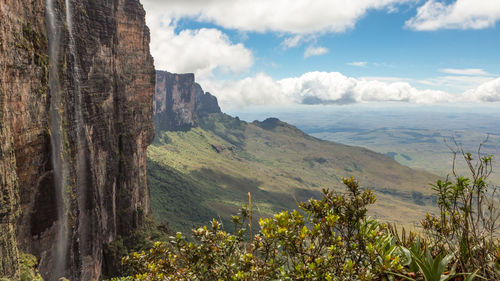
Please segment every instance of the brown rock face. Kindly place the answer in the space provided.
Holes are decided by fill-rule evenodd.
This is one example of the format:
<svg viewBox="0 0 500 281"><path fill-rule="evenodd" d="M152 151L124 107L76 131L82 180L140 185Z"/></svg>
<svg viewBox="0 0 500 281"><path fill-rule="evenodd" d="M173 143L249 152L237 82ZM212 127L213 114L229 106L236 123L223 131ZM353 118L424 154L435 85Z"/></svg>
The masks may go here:
<svg viewBox="0 0 500 281"><path fill-rule="evenodd" d="M188 129L197 125L198 121L195 108L195 91L197 90L194 78L194 74L177 74L161 71L156 71L156 88L154 102L154 116L155 128L162 130L170 130L168 131Z"/></svg>
<svg viewBox="0 0 500 281"><path fill-rule="evenodd" d="M216 97L212 95L208 92L204 93L201 89L201 86L200 89L201 91L197 91L196 100L196 111L198 116L200 117L207 114L214 113L221 113L221 110L218 104L218 101Z"/></svg>
<svg viewBox="0 0 500 281"><path fill-rule="evenodd" d="M52 1L58 41L54 39L54 29L49 25L47 6L44 0L0 0L0 251L0 276L15 276L17 269L17 244L21 251L32 253L39 257L41 274L48 280L54 280L63 275L72 280L95 280L100 277L103 244L110 242L118 235L125 235L141 224L146 214L150 211L146 172L146 148L153 139L152 107L155 79L153 61L149 51L149 33L144 20L145 14L139 0L120 0L110 1L68 0L72 13L72 40L68 29L65 1ZM60 156L65 168L62 190L57 188L53 162L53 140L56 133L60 134L61 146ZM60 117L60 132L55 132L52 125L51 106L59 98L56 114ZM57 245L66 240L67 246L63 248L63 259L57 257ZM58 49L55 66L49 54L55 45ZM63 262L60 270L54 270L58 260ZM60 90L50 87L55 78Z"/></svg>
<svg viewBox="0 0 500 281"><path fill-rule="evenodd" d="M48 143L47 118L46 110L48 97L47 84L47 40L45 32L44 0L26 1L20 1L0 0L0 143L0 276L10 276L16 278L18 273L17 254L17 246L23 243L16 243L16 227L20 213L26 211L29 215L35 208L35 198L46 186L45 182L50 176L50 168L46 165L50 158L45 157ZM49 225L53 223L52 219L46 219L45 224ZM23 220L30 224L30 219Z"/></svg>
<svg viewBox="0 0 500 281"><path fill-rule="evenodd" d="M204 92L200 85L195 82L194 74L190 73L186 74L176 74L163 71L156 71L156 87L154 101L154 118L155 128L160 131L169 131L184 130L198 126L198 116L209 113L220 112L216 97Z"/></svg>

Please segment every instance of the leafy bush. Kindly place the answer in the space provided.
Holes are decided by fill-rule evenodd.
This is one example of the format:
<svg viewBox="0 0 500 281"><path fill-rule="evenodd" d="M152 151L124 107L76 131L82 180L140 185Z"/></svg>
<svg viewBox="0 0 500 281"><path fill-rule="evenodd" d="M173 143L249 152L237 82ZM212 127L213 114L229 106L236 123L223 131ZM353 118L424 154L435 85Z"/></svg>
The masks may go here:
<svg viewBox="0 0 500 281"><path fill-rule="evenodd" d="M43 280L37 269L38 265L37 259L33 255L22 253L20 257L20 280L23 281L43 281Z"/></svg>
<svg viewBox="0 0 500 281"><path fill-rule="evenodd" d="M120 275L130 274L129 270L121 264L121 258L132 252L149 249L154 246L154 241L167 241L169 236L170 231L166 225L156 223L152 216L147 216L144 225L140 228L133 231L127 237L119 236L112 242L104 246L103 274L105 278L108 277Z"/></svg>
<svg viewBox="0 0 500 281"><path fill-rule="evenodd" d="M132 275L115 281L142 280L194 280L248 280L412 280L439 281L450 280L471 281L479 278L486 280L500 280L500 245L497 234L498 196L495 189L486 184L486 179L491 172L492 156L482 156L479 148L477 163L470 154L459 150L471 172L471 177L458 176L454 170L454 180L439 181L432 187L435 191L440 212L436 215L427 214L422 223L425 232L418 234L402 230L402 235L398 234L397 227L387 226L367 217L367 206L375 202L375 195L369 190L361 190L357 181L352 178L342 180L348 192L341 194L333 191L323 190L323 199L299 203L300 211L283 211L269 218L260 218L260 231L252 236L251 222L252 212L249 206L242 207L240 216L233 216L235 230L233 234L224 231L221 222L214 219L210 225L192 230L193 242L189 241L179 232L167 242L157 242L150 250L132 253L121 260Z"/></svg>
<svg viewBox="0 0 500 281"><path fill-rule="evenodd" d="M500 213L497 208L500 203L497 188L488 185L486 181L492 170L492 155L482 155L480 145L475 158L457 145L454 155L454 167L457 154L461 156L469 169L470 177L460 176L453 168L453 179L447 179L443 181L438 181L433 187L438 196L437 203L441 212L436 216L428 214L422 223L430 245L437 253L450 253L456 262L459 269L465 272L472 272L479 269L479 274L492 280L500 280L500 271L498 270L500 254L500 243L498 237L498 220Z"/></svg>
<svg viewBox="0 0 500 281"><path fill-rule="evenodd" d="M242 208L241 217L235 216L233 220L237 227L234 235L221 230L221 222L213 220L211 225L192 230L197 243L187 241L180 232L167 243L158 242L150 250L131 254L123 260L135 275L134 280L379 280L381 276L391 277L387 272L402 271L400 259L403 254L386 226L366 217L367 206L375 202L375 197L370 190L360 190L358 182L352 179L343 179L347 189L346 195L324 190L323 200L311 200L300 204L303 213L296 210L291 212L285 211L260 220L260 231L248 240L245 239L247 233L245 221L251 216L251 211L246 207Z"/></svg>

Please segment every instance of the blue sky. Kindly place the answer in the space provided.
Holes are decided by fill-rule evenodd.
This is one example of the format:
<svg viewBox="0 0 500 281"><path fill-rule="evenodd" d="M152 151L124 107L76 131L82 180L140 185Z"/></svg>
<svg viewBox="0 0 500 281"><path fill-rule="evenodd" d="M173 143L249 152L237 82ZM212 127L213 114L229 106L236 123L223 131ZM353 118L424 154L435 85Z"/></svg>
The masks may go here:
<svg viewBox="0 0 500 281"><path fill-rule="evenodd" d="M218 96L224 106L283 105L308 103L333 104L402 102L421 104L444 103L498 103L500 99L500 31L497 25L500 18L500 0L417 1L399 0L204 0L142 0L147 13L147 21L151 31L152 51L157 69L175 72L194 72L203 88Z"/></svg>

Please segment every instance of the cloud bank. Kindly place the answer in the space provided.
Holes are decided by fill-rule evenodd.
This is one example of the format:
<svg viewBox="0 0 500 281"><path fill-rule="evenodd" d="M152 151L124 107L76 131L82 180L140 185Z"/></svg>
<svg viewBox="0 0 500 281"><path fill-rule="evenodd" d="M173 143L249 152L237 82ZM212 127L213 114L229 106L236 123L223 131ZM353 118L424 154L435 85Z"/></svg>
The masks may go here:
<svg viewBox="0 0 500 281"><path fill-rule="evenodd" d="M143 3L148 11L158 11L171 18L189 17L198 21L214 23L222 27L246 31L265 32L269 31L299 34L304 34L316 32L341 32L354 27L356 22L371 9L386 9L391 12L395 6L409 0L312 0L250 0L171 0L167 1L161 0L142 0Z"/></svg>
<svg viewBox="0 0 500 281"><path fill-rule="evenodd" d="M468 91L463 94L463 99L467 101L486 102L500 102L500 78L485 83L474 89Z"/></svg>
<svg viewBox="0 0 500 281"><path fill-rule="evenodd" d="M238 72L245 71L253 65L253 57L252 52L241 43L233 44L226 34L217 29L209 28L203 28L195 30L186 29L176 33L176 26L169 18L161 16L152 16L148 18L148 24L151 28L151 52L155 60L155 65L156 69L165 70L178 73L193 72L199 77L206 77L211 76L216 69L227 72Z"/></svg>
<svg viewBox="0 0 500 281"><path fill-rule="evenodd" d="M419 7L417 11L417 15L406 22L406 26L412 29L422 31L432 31L442 29L482 29L494 26L496 22L500 19L500 1L496 0L456 0L455 2L447 4L446 2L442 1L428 0L425 4Z"/></svg>
<svg viewBox="0 0 500 281"><path fill-rule="evenodd" d="M213 23L221 27L243 31L268 32L279 32L291 34L305 34L331 32L343 32L354 27L357 21L367 14L371 10L385 10L389 13L395 13L399 11L398 6L404 3L416 3L410 0L296 0L292 1L286 0L188 0L141 0L149 14L162 15L172 19L189 18L202 22ZM448 1L428 0L417 9L417 14L406 22L406 26L412 29L422 31L429 31L441 29L481 29L491 27L500 19L500 0L464 0Z"/></svg>
<svg viewBox="0 0 500 281"><path fill-rule="evenodd" d="M223 105L232 106L267 105L316 104L347 104L377 102L401 102L419 104L478 102L495 102L500 101L500 78L492 80L482 84L476 88L457 95L437 90L420 90L414 87L407 82L385 82L377 80L359 79L345 76L337 72L309 72L297 77L276 80L263 73L239 81L223 82L201 81L202 86L217 96Z"/></svg>

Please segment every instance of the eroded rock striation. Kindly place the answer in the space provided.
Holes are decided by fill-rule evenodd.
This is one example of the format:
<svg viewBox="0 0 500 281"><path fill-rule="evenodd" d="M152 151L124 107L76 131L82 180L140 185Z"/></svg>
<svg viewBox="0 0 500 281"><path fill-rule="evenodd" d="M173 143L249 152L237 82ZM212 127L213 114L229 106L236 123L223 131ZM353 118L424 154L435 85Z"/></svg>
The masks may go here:
<svg viewBox="0 0 500 281"><path fill-rule="evenodd" d="M154 121L156 129L162 131L172 131L185 130L199 125L198 117L204 114L213 113L220 113L220 108L218 105L216 97L207 92L205 93L199 84L195 82L195 77L193 73L181 74L177 74L164 71L156 71L156 87L154 101Z"/></svg>
<svg viewBox="0 0 500 281"><path fill-rule="evenodd" d="M10 276L16 279L18 274L18 245L16 237L16 228L21 220L26 221L32 221L27 218L35 208L41 209L40 204L35 203L35 198L51 196L45 192L46 180L50 174L50 167L46 164L50 157L45 158L48 146L47 115L48 96L47 83L47 40L45 29L44 4L43 0L28 1L0 1L0 143L0 276ZM41 222L43 218L33 218L34 224ZM41 210L45 212L50 216L50 210ZM23 241L31 238L31 233L26 237Z"/></svg>
<svg viewBox="0 0 500 281"><path fill-rule="evenodd" d="M139 0L94 1L88 0L52 1L51 10L55 25L50 25L46 0L0 0L0 254L0 276L15 277L18 272L17 260L18 250L34 254L39 260L41 273L48 280L57 280L61 275L73 280L98 280L101 274L103 245L110 242L118 235L125 235L142 224L144 218L150 211L146 172L146 149L153 139L152 107L155 81L153 60L149 52L149 31L145 24L145 13ZM53 155L60 157L65 167L61 190L57 189ZM57 260L57 243L65 241L63 265L60 270L54 270ZM61 125L55 133L51 111L56 95L59 99L56 106ZM54 154L53 134L60 134L61 152ZM73 25L70 31L66 15L70 15ZM55 78L59 89L52 87ZM55 52L58 58L48 58Z"/></svg>

